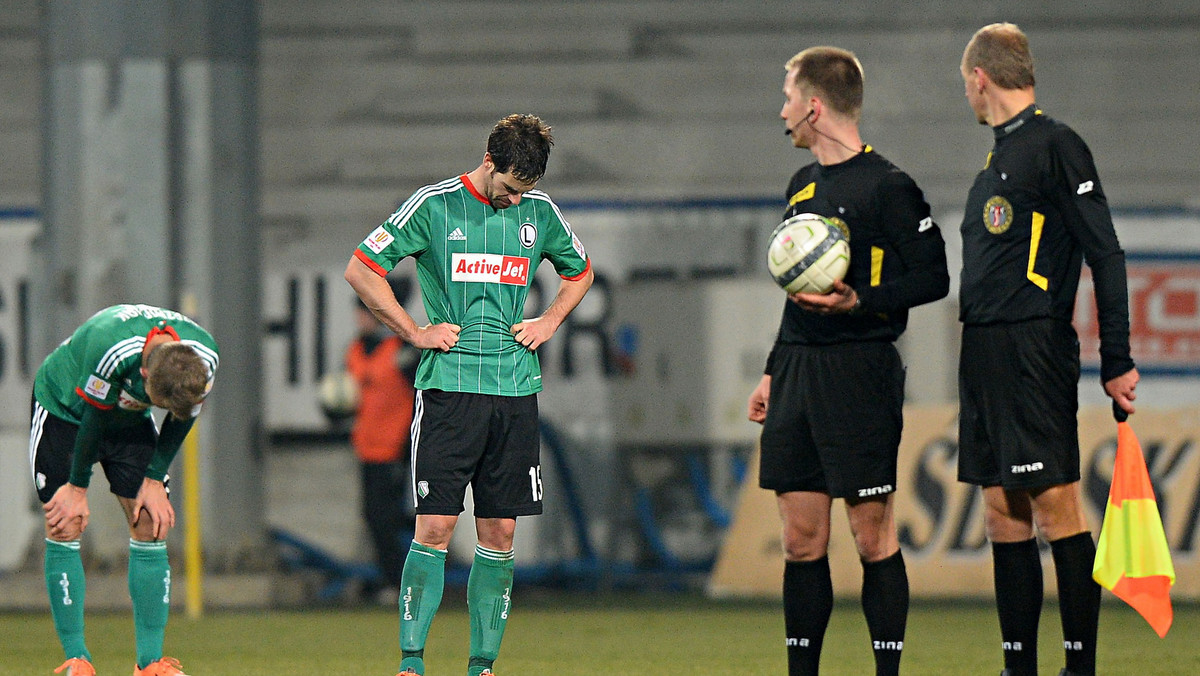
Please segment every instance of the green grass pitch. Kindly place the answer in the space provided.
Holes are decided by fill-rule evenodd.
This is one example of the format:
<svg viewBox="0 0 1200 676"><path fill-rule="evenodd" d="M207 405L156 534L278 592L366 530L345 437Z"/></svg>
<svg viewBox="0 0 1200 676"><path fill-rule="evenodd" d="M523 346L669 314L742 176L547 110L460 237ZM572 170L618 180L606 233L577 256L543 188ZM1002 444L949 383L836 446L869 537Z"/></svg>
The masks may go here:
<svg viewBox="0 0 1200 676"><path fill-rule="evenodd" d="M499 676L631 676L703 673L780 675L786 673L780 605L763 602L718 602L687 595L597 595L530 592L524 601L518 593L496 669ZM290 674L395 676L398 663L398 621L395 611L375 608L272 612L211 612L197 621L175 612L168 627L167 650L193 676L271 676ZM1001 669L997 623L989 604L916 602L910 612L902 672L913 675L996 675ZM1167 639L1161 641L1137 614L1121 603L1106 603L1102 611L1099 656L1100 673L1108 675L1171 676L1200 673L1200 605L1177 606L1175 623ZM62 659L48 613L0 613L0 674L7 676L49 676ZM857 602L838 602L826 639L821 672L828 676L860 676L874 672L864 624ZM434 623L427 647L427 675L436 676L465 674L469 626L462 599L448 595ZM100 676L130 673L133 660L132 620L126 612L89 615L86 635ZM1056 674L1062 665L1057 607L1048 603L1042 618L1040 654L1043 674Z"/></svg>

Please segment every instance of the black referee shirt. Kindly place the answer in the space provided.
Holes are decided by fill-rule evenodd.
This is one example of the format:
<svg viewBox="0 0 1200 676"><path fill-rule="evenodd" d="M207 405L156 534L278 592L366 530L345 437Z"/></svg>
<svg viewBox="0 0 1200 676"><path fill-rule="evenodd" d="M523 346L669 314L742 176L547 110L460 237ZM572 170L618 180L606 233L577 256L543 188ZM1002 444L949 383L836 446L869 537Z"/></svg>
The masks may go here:
<svg viewBox="0 0 1200 676"><path fill-rule="evenodd" d="M807 311L789 300L785 302L777 343L820 345L859 341L895 341L906 327L909 308L947 296L949 285L944 242L921 190L908 175L867 146L862 152L840 164L825 166L815 162L798 170L788 185L785 219L800 213L815 213L832 219L849 236L850 265L844 281L856 291L862 303L859 311L852 314L823 315Z"/></svg>
<svg viewBox="0 0 1200 676"><path fill-rule="evenodd" d="M1033 104L1011 120L994 128L995 145L970 191L961 228L963 247L960 320L966 324L981 325L1050 317L1071 323L1083 259L1087 260L1093 274L1100 323L1102 379L1106 381L1133 368L1129 352L1129 326L1125 262L1091 153L1082 139L1069 127L1046 116Z"/></svg>

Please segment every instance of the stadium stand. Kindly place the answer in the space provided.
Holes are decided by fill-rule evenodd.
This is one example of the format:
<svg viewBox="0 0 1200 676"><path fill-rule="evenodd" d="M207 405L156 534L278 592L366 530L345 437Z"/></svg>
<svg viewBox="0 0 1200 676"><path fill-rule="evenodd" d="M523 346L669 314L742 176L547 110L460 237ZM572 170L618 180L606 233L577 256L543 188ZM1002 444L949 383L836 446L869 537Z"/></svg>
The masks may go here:
<svg viewBox="0 0 1200 676"><path fill-rule="evenodd" d="M1167 2L1146 6L1103 0L1079 8L1022 0L997 9L991 4L920 0L895 7L867 0L806 2L802 12L791 2L746 3L603 0L587 3L540 0L505 5L474 0L426 3L361 0L338 3L336 12L316 0L264 0L261 4L260 78L264 214L269 221L305 218L318 228L374 216L414 186L461 170L478 152L477 139L488 123L510 110L536 111L558 127L559 154L547 177L558 198L774 195L780 168L799 161L777 137L781 62L801 47L822 42L855 48L867 68L870 111L862 126L871 143L907 168L926 188L935 210L956 206L964 183L986 153L987 141L968 124L955 65L967 35L983 21L1016 19L1035 37L1047 110L1069 121L1091 142L1115 204L1180 205L1191 199L1200 175L1185 142L1200 106L1200 73L1189 66L1200 45L1200 8L1192 2ZM0 170L0 204L27 206L39 203L39 117L38 2L11 0L0 22L0 150L9 161Z"/></svg>

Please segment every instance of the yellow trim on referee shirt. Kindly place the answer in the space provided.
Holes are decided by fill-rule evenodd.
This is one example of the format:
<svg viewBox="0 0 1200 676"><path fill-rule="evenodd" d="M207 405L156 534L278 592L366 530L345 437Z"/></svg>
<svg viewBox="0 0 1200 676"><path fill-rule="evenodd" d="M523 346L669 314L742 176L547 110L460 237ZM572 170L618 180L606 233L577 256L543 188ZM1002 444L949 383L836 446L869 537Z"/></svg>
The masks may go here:
<svg viewBox="0 0 1200 676"><path fill-rule="evenodd" d="M1027 278L1044 291L1048 290L1048 278L1034 272L1034 268L1041 236L1043 231L1044 215L1034 211L1032 215L1031 232L1030 251L1027 270Z"/></svg>
<svg viewBox="0 0 1200 676"><path fill-rule="evenodd" d="M871 248L871 261L870 284L871 287L879 286L881 282L883 261L884 252L882 248L873 246Z"/></svg>
<svg viewBox="0 0 1200 676"><path fill-rule="evenodd" d="M810 199L815 195L815 182L812 182L804 188L793 195L789 200L789 207L803 201Z"/></svg>

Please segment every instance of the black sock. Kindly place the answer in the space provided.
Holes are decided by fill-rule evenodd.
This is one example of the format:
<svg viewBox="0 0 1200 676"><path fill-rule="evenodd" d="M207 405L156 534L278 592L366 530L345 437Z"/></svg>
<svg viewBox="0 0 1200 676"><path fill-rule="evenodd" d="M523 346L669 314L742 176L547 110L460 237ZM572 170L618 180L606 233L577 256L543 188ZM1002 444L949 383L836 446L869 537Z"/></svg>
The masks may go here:
<svg viewBox="0 0 1200 676"><path fill-rule="evenodd" d="M899 669L909 603L909 585L902 553L898 550L895 554L876 562L862 562L863 570L861 601L873 646L876 668L876 676L897 676Z"/></svg>
<svg viewBox="0 0 1200 676"><path fill-rule="evenodd" d="M833 609L833 593L828 557L809 562L785 562L783 595L789 676L816 676L819 672L819 662L823 639Z"/></svg>
<svg viewBox="0 0 1200 676"><path fill-rule="evenodd" d="M1093 676L1096 666L1096 650L1101 589L1091 576L1096 550L1090 531L1051 542L1052 555L1054 560L1066 657L1066 668L1071 674L1079 676Z"/></svg>
<svg viewBox="0 0 1200 676"><path fill-rule="evenodd" d="M1003 645L1005 665L1013 676L1037 676L1037 649L1038 627L1043 598L1043 579L1039 552L1036 538L1022 542L993 543L994 585Z"/></svg>

